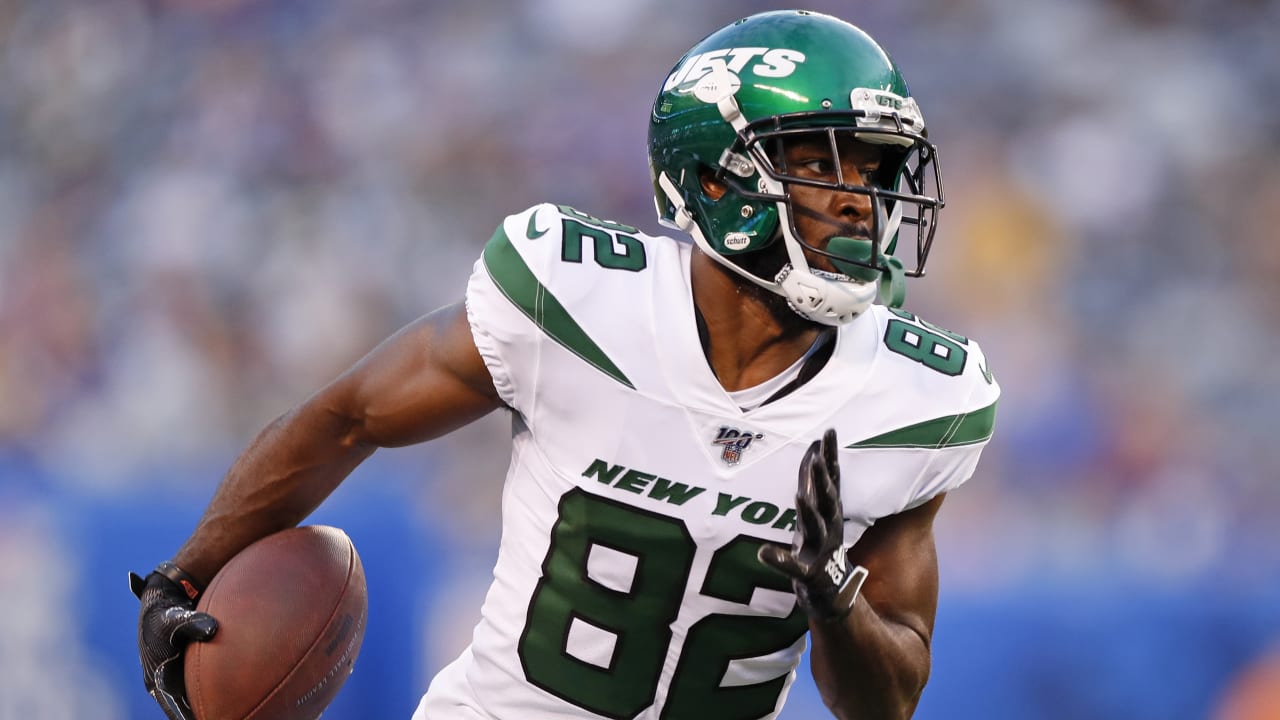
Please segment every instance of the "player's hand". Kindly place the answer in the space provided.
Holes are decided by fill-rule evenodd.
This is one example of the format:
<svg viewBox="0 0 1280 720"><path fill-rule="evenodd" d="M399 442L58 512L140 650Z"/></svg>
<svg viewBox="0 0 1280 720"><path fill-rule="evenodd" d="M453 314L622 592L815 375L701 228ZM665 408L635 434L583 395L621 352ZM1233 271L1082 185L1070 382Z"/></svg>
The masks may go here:
<svg viewBox="0 0 1280 720"><path fill-rule="evenodd" d="M209 641L217 631L217 621L210 615L194 611L199 590L189 582L176 582L158 569L145 578L130 572L130 588L141 602L138 640L145 687L171 720L195 720L186 696L183 665L183 652L190 642ZM170 566L178 573L176 566Z"/></svg>
<svg viewBox="0 0 1280 720"><path fill-rule="evenodd" d="M820 440L811 443L800 465L796 499L797 523L791 548L770 544L762 546L757 554L760 561L791 577L798 602L813 617L825 620L842 618L849 613L868 572L862 565L850 567L847 555L850 546L844 543L843 518L839 481L838 446L834 429L828 429Z"/></svg>

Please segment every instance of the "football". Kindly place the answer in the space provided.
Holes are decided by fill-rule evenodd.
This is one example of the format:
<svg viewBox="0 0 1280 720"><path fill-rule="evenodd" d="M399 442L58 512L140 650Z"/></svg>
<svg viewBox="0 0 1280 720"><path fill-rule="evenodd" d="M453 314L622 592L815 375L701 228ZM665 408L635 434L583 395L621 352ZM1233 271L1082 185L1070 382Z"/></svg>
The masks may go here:
<svg viewBox="0 0 1280 720"><path fill-rule="evenodd" d="M364 637L367 608L367 594L362 564L350 538L339 528L318 525L290 528L259 540L232 558L217 574L199 600L197 609L213 616L220 626L212 641L192 643L185 653L185 676L187 695L197 720L315 720L332 701L352 671Z"/></svg>

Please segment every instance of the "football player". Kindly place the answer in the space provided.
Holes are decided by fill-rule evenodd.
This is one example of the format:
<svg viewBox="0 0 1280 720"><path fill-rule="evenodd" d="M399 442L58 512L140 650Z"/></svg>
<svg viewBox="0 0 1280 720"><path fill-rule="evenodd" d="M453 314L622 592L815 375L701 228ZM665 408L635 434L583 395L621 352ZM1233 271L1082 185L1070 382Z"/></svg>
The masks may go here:
<svg viewBox="0 0 1280 720"><path fill-rule="evenodd" d="M837 717L910 717L927 679L939 581L932 525L946 494L969 478L992 431L999 389L976 342L903 311L904 277L922 275L943 202L936 152L922 113L890 55L858 27L822 14L786 10L750 16L709 35L686 54L665 79L651 111L649 150L658 217L693 241L656 236L564 206L542 204L506 218L483 249L462 301L416 320L262 432L235 462L188 541L147 579L132 577L141 602L140 643L146 686L174 720L188 716L181 681L181 648L214 635L217 620L194 611L194 600L223 564L252 541L303 521L374 449L427 441L500 408L511 412L513 450L503 498L502 538L492 583L470 646L435 677L413 718L769 718L780 712L807 641L816 685Z"/></svg>

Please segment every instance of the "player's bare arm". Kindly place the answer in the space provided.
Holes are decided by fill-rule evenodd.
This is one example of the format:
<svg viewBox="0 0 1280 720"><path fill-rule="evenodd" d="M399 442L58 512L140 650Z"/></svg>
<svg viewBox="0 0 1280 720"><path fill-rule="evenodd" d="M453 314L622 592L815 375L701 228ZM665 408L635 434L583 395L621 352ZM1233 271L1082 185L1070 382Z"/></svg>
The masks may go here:
<svg viewBox="0 0 1280 720"><path fill-rule="evenodd" d="M811 665L816 684L828 708L839 718L910 718L929 675L930 641L937 606L938 574L932 524L945 495L938 495L916 507L878 520L852 547L844 541L844 513L840 495L839 445L834 430L828 430L821 439L811 444L800 465L796 501L798 520L792 547L766 546L760 550L760 560L791 577L799 605L808 613L812 644Z"/></svg>
<svg viewBox="0 0 1280 720"><path fill-rule="evenodd" d="M265 428L232 465L191 537L175 556L174 563L205 584L238 551L265 535L297 524L315 509L360 463L380 447L403 446L432 439L477 419L502 405L472 338L462 303L431 312L399 331L327 386Z"/></svg>
<svg viewBox="0 0 1280 720"><path fill-rule="evenodd" d="M501 405L471 336L464 307L460 303L424 316L388 339L341 376L265 428L233 464L195 530L171 562L163 563L146 578L130 574L131 588L141 601L139 643L146 688L171 720L193 720L184 688L182 658L187 643L211 640L218 630L217 619L195 610L195 602L206 585L229 559L254 541L302 521L375 449L429 440L480 417Z"/></svg>
<svg viewBox="0 0 1280 720"><path fill-rule="evenodd" d="M912 715L928 678L930 667L930 645L938 599L938 570L932 525L944 497L940 495L916 508L882 519L866 531L849 553L849 567L863 566L869 573L848 616L833 622L811 621L811 668L818 688L826 704L839 718L906 718Z"/></svg>

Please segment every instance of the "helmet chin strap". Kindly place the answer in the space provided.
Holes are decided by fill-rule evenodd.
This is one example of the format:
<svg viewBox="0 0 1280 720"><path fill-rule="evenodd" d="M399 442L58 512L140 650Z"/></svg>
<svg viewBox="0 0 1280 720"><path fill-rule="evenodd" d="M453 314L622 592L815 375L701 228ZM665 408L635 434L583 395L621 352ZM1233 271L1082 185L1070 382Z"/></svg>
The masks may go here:
<svg viewBox="0 0 1280 720"><path fill-rule="evenodd" d="M805 318L821 324L834 326L848 323L864 312L877 299L878 285L873 282L847 281L824 277L826 273L809 269L798 269L789 264L779 274L779 286L793 311Z"/></svg>
<svg viewBox="0 0 1280 720"><path fill-rule="evenodd" d="M811 268L803 253L802 244L791 233L791 221L786 203L778 203L779 221L785 247L790 261L777 276L777 286L793 311L810 320L826 325L840 325L850 322L865 311L876 299L879 290L877 282L851 278Z"/></svg>

